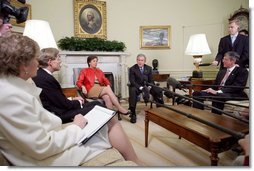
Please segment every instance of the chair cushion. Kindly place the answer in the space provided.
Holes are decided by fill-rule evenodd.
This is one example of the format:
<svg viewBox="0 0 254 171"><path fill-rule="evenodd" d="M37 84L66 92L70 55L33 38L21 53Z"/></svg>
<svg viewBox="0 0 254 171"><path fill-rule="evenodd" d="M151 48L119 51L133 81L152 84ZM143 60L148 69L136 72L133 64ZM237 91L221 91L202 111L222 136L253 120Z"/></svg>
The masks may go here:
<svg viewBox="0 0 254 171"><path fill-rule="evenodd" d="M76 80L77 82L78 78L80 71L84 68L73 68L73 84L76 85Z"/></svg>

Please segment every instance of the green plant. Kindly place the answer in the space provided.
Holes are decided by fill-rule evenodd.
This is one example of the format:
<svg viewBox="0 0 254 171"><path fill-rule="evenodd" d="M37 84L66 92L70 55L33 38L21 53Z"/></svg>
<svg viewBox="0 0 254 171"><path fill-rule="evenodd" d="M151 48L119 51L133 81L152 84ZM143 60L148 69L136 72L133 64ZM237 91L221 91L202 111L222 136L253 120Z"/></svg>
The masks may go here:
<svg viewBox="0 0 254 171"><path fill-rule="evenodd" d="M126 47L124 43L123 42L115 41L111 41L98 38L88 38L84 39L76 37L67 37L60 39L58 42L58 47L62 49L62 50L75 51L112 51L114 52L125 51Z"/></svg>

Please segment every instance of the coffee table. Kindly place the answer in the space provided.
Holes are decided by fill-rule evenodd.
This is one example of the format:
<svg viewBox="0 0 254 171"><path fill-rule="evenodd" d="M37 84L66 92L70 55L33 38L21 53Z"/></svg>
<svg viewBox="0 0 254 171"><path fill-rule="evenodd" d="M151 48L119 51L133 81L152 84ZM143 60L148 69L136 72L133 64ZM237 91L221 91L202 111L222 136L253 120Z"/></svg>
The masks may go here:
<svg viewBox="0 0 254 171"><path fill-rule="evenodd" d="M217 166L219 160L218 155L220 153L228 150L238 141L235 137L210 126L204 124L198 121L192 119L168 109L166 108L160 107L158 108L153 108L145 110L145 147L149 146L148 145L148 141L149 121L151 121L176 134L185 139L206 150L211 153L210 159L212 166ZM246 134L249 132L249 125L236 119L230 117L225 115L219 115L208 112L210 111L201 110L187 106L183 105L178 105L176 106L171 106L172 108L183 111L192 115L200 118L217 124L223 127L239 132Z"/></svg>

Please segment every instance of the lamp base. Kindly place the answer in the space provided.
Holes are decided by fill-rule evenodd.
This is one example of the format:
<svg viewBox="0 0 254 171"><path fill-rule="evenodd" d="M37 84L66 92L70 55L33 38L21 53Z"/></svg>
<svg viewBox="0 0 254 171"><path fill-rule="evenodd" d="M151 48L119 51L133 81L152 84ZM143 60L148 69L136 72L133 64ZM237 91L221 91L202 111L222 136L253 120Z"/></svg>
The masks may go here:
<svg viewBox="0 0 254 171"><path fill-rule="evenodd" d="M192 78L203 78L203 72L201 71L194 70L192 73Z"/></svg>

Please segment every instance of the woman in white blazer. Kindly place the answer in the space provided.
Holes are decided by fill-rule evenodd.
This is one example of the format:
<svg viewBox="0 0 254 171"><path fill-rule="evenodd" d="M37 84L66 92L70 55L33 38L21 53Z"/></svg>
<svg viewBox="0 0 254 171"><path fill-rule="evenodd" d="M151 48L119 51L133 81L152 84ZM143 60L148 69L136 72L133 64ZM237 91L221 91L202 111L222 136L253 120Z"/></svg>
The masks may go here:
<svg viewBox="0 0 254 171"><path fill-rule="evenodd" d="M36 75L38 64L39 48L37 43L28 37L17 34L12 34L9 36L0 38L0 117L0 150L3 154L13 165L22 166L78 166L106 150L106 149L114 147L121 153L126 160L130 160L137 163L139 162L130 142L119 124L110 122L105 126L85 144L80 146L76 144L82 136L82 129L85 129L87 122L85 118L80 114L75 117L72 124L62 129L62 124L61 119L43 108L39 100L40 89L25 81Z"/></svg>

